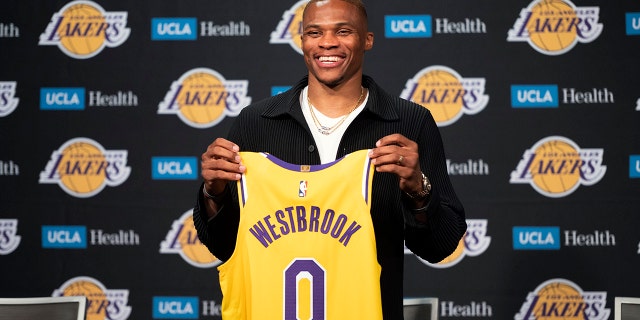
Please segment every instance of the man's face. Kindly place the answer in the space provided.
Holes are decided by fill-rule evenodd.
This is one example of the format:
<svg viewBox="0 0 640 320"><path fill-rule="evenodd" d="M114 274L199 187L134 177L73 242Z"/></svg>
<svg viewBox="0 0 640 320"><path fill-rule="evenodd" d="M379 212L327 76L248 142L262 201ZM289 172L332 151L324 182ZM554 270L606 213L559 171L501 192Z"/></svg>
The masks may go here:
<svg viewBox="0 0 640 320"><path fill-rule="evenodd" d="M334 87L347 81L361 74L364 56L364 52L373 46L373 34L367 31L367 24L363 17L355 6L340 0L329 0L310 3L303 18L302 49L310 77L327 86Z"/></svg>

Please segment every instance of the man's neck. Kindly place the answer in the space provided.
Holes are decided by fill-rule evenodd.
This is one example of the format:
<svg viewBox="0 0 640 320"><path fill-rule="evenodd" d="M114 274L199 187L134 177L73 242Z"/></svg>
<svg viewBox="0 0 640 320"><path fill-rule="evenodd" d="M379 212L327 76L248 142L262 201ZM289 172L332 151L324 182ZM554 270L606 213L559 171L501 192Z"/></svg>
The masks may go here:
<svg viewBox="0 0 640 320"><path fill-rule="evenodd" d="M333 118L342 116L350 112L362 102L362 98L366 93L365 89L361 87L361 78L332 87L310 79L309 82L308 95L309 101L313 106L317 110L325 115Z"/></svg>

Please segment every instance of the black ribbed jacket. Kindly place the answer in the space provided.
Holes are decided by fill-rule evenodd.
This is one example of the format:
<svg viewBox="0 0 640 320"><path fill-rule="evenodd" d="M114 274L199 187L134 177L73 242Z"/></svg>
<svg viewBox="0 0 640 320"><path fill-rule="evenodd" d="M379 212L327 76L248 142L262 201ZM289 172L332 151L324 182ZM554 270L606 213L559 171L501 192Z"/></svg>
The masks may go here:
<svg viewBox="0 0 640 320"><path fill-rule="evenodd" d="M464 210L454 191L447 173L445 156L441 137L435 122L427 109L412 102L390 95L383 90L366 74L363 78L363 86L369 89L369 97L365 108L348 127L340 143L336 159L356 150L374 148L377 140L392 133L399 133L416 142L419 148L421 169L429 178L432 184L432 193L427 210L428 222L424 225L417 224L410 211L411 207L400 190L397 176L387 173L374 173L371 213L376 237L378 260L382 268L381 287L384 319L402 319L404 244L416 254L427 261L438 262L452 253L466 230ZM287 162L297 164L320 164L320 158L313 138L302 113L299 98L301 91L308 83L306 77L286 92L263 100L244 108L235 121L227 138L238 145L242 151L267 152ZM230 192L222 209L215 218L208 222L201 185L193 215L199 238L215 256L224 261L229 258L234 250L239 219L239 208L236 183L229 183Z"/></svg>

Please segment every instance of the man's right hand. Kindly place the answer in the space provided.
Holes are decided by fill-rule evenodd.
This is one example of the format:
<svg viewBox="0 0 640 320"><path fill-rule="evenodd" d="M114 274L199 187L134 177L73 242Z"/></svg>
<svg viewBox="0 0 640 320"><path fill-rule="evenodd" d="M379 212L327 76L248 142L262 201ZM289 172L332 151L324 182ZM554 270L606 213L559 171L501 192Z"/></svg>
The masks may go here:
<svg viewBox="0 0 640 320"><path fill-rule="evenodd" d="M209 145L201 157L201 175L204 180L204 187L207 193L211 195L219 195L223 193L227 182L240 180L242 174L246 169L241 163L239 153L239 147L234 143L228 140L221 138L217 138L214 142ZM217 211L217 207L211 199L210 204L215 206L211 207Z"/></svg>

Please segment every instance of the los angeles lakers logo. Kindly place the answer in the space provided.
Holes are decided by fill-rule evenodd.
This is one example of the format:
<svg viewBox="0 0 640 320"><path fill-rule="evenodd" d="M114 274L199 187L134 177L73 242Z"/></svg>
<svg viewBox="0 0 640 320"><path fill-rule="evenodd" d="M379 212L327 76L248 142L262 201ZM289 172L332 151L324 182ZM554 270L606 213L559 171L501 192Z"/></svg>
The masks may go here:
<svg viewBox="0 0 640 320"><path fill-rule="evenodd" d="M419 104L428 109L439 127L446 126L455 122L464 114L475 114L483 110L488 103L489 97L484 93L485 89L485 78L463 78L456 71L444 66L435 65L423 69L412 78L407 81L405 88L401 93L401 97Z"/></svg>
<svg viewBox="0 0 640 320"><path fill-rule="evenodd" d="M535 0L526 8L521 10L520 16L508 33L507 42L528 42L536 51L548 55L558 55L566 53L578 43L589 43L596 39L602 31L603 25L599 22L599 7L577 7L571 2L567 0Z"/></svg>
<svg viewBox="0 0 640 320"><path fill-rule="evenodd" d="M103 190L105 186L117 186L126 181L129 176L131 169L127 164L128 152L124 150L106 150L98 143L91 139L82 137L72 139L63 144L58 150L53 151L51 158L47 164L45 170L40 173L39 183L44 184L50 183L59 185L64 191L73 196L83 198L94 196Z"/></svg>
<svg viewBox="0 0 640 320"><path fill-rule="evenodd" d="M516 169L511 174L510 183L514 184L523 183L528 183L539 193L548 197L557 198L566 196L572 193L581 185L593 185L600 181L606 172L606 168L603 164L603 149L591 149L581 148L574 142L567 138L559 136L550 136L539 141L530 149L526 150Z"/></svg>
<svg viewBox="0 0 640 320"><path fill-rule="evenodd" d="M10 254L15 251L18 247L21 241L21 237L18 233L18 219L0 219L0 255L6 255Z"/></svg>
<svg viewBox="0 0 640 320"><path fill-rule="evenodd" d="M548 280L539 285L534 291L529 293L518 314L514 315L516 320L544 319L547 320L604 320L609 319L610 309L605 308L607 300L607 292L603 291L597 291L585 292L576 284L568 280L559 278Z"/></svg>
<svg viewBox="0 0 640 320"><path fill-rule="evenodd" d="M284 12L282 18L278 24L275 31L272 32L269 43L274 44L288 44L296 51L302 55L302 51L301 36L303 31L302 20L302 15L308 0L301 0L295 4L289 9Z"/></svg>
<svg viewBox="0 0 640 320"><path fill-rule="evenodd" d="M56 45L68 56L78 59L86 59L98 55L106 46L111 48L119 46L126 41L130 33L130 29L126 27L128 12L107 12L96 2L81 0L71 2L66 5L58 12L53 14L51 21L46 28L45 32L40 35L39 45Z"/></svg>
<svg viewBox="0 0 640 320"><path fill-rule="evenodd" d="M66 281L59 289L54 290L52 296L56 297L63 296L85 296L87 299L86 320L127 320L131 312L131 307L127 305L128 303L129 290L119 289L107 289L102 283L92 277L79 276Z"/></svg>
<svg viewBox="0 0 640 320"><path fill-rule="evenodd" d="M491 237L487 236L487 229L488 221L485 219L467 219L467 232L460 240L457 247L453 253L438 263L431 263L417 256L419 260L430 267L442 269L451 267L457 264L464 259L465 256L478 256L485 252L491 243Z"/></svg>
<svg viewBox="0 0 640 320"><path fill-rule="evenodd" d="M227 80L214 70L206 68L196 68L187 72L172 84L164 99L159 105L158 114L175 114L186 124L195 128L208 128L217 124L227 116L237 116L244 107L251 103L251 98L247 96L249 84L247 80Z"/></svg>
<svg viewBox="0 0 640 320"><path fill-rule="evenodd" d="M171 229L167 234L164 241L160 244L160 253L165 254L178 254L188 263L195 267L204 268L215 267L222 262L211 254L206 247L199 241L193 220L193 210L191 209L184 213L179 219L174 221Z"/></svg>
<svg viewBox="0 0 640 320"><path fill-rule="evenodd" d="M17 85L16 81L0 81L0 117L4 117L12 113L17 107L20 99L15 97Z"/></svg>

